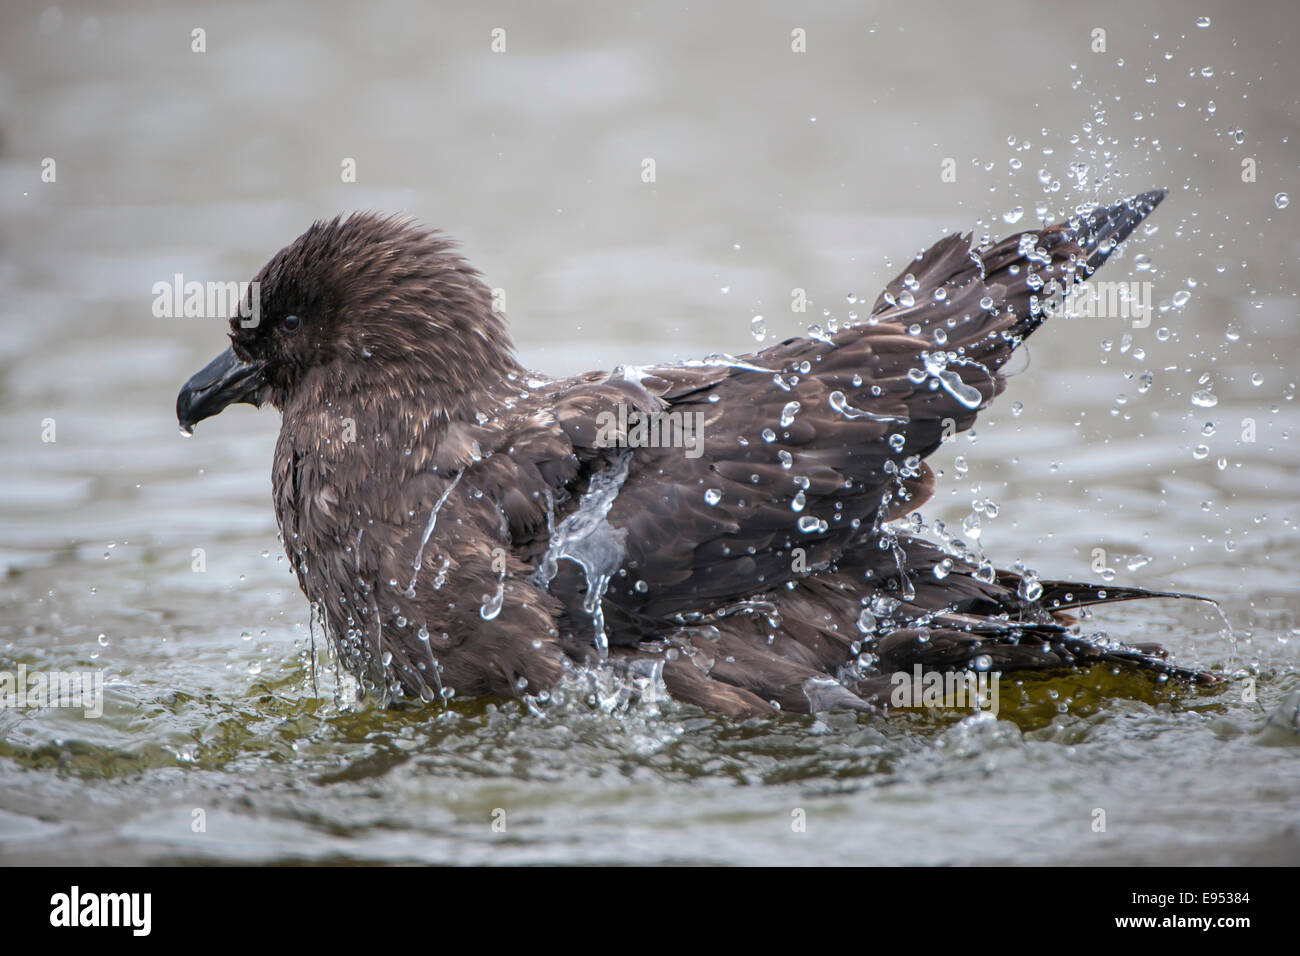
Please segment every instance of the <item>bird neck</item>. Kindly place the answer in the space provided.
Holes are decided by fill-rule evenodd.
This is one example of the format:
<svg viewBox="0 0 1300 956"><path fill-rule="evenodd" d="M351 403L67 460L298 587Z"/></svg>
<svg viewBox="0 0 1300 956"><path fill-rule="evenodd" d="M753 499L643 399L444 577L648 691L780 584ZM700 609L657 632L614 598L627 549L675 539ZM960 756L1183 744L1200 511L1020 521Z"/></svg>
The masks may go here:
<svg viewBox="0 0 1300 956"><path fill-rule="evenodd" d="M472 377L462 373L454 383L434 375L409 375L344 383L325 376L296 392L282 408L282 439L288 442L296 458L319 472L399 476L431 471L450 475L478 458L488 448L501 413L522 390L525 372L511 360L494 369L479 368Z"/></svg>

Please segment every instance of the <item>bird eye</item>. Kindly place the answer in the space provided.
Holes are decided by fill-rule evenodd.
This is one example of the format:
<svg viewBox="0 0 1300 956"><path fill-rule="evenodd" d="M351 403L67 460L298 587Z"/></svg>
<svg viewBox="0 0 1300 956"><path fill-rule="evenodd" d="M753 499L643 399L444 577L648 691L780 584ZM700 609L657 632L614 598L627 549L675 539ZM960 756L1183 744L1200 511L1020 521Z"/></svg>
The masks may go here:
<svg viewBox="0 0 1300 956"><path fill-rule="evenodd" d="M281 329L287 333L294 333L301 327L302 319L296 315L291 314L281 317L279 324Z"/></svg>

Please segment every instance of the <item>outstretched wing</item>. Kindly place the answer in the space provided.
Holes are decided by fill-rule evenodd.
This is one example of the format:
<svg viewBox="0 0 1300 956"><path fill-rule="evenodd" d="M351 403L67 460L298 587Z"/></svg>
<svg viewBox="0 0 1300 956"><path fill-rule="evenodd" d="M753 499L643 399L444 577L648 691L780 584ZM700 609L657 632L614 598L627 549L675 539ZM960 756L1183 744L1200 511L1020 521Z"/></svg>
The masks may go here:
<svg viewBox="0 0 1300 956"><path fill-rule="evenodd" d="M832 560L887 519L915 508L930 495L933 477L922 461L949 435L969 428L982 408L1006 386L999 372L1018 344L1046 318L1045 302L1095 270L1164 196L1154 191L1040 231L1022 232L986 249L971 249L969 236L952 235L935 244L886 287L868 320L828 335L790 339L750 356L584 377L545 388L534 396L537 412L512 440L513 468L550 470L543 490L507 509L515 543L540 562L557 522L577 507L593 478L631 452L605 519L622 547L620 566L609 582L604 605L617 639L630 643L662 631L667 624L783 585ZM574 567L557 574L549 589L572 609L592 582ZM623 430L635 414L658 413L655 440ZM612 413L621 426L615 442L600 428Z"/></svg>
<svg viewBox="0 0 1300 956"><path fill-rule="evenodd" d="M980 409L1006 386L998 372L1018 344L1043 321L1045 300L1096 269L1117 244L1158 204L1164 193L1150 193L1078 220L1011 237L986 250L971 250L969 237L949 236L932 247L886 288L867 322L822 338L795 338L722 367L653 369L668 411L697 415L705 436L703 453L689 458L685 448L638 448L630 473L610 513L611 523L627 530L626 579L613 581L607 597L635 622L651 623L776 587L841 554L848 543L928 498L933 478L922 462L946 436L971 427Z"/></svg>

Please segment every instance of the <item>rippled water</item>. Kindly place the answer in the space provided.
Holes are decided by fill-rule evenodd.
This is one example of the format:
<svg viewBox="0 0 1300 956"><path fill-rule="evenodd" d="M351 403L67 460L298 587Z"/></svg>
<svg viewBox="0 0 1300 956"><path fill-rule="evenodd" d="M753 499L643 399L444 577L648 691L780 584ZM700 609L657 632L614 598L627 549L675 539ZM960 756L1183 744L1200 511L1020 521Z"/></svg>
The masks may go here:
<svg viewBox="0 0 1300 956"><path fill-rule="evenodd" d="M1034 18L949 9L927 22L924 4L863 14L851 4L795 14L775 4L540 13L487 5L431 13L412 1L336 10L232 4L165 11L9 4L0 16L0 598L0 670L102 669L108 686L101 720L69 710L0 711L0 861L874 862L1300 862L1300 745L1263 717L1299 686L1296 509L1297 205L1297 125L1294 3L1158 5L1149 13L1058 9ZM177 386L223 344L218 321L153 318L151 285L173 277L242 281L314 218L361 207L408 212L457 236L506 300L523 359L553 374L751 349L754 315L772 340L868 303L916 249L955 228L1002 234L1095 195L1107 199L1160 184L1172 194L1107 277L1149 280L1163 309L1144 330L1112 320L1059 320L1033 340L1032 360L976 430L932 459L945 475L927 514L957 526L986 498L980 545L1003 565L1021 558L1045 576L1089 577L1096 547L1117 581L1215 596L1234 631L1208 605L1167 602L1109 608L1097 618L1113 637L1162 641L1183 660L1258 681L1258 701L1244 702L1240 684L1200 693L1102 673L1004 684L1000 717L784 718L740 727L657 700L604 711L576 687L539 714L488 702L383 711L349 702L322 652L313 677L308 609L281 556L268 492L276 414L235 408L182 441L172 414ZM1092 28L1105 23L1109 52L1091 53ZM814 303L802 316L789 308L796 286ZM358 182L339 182L343 159L356 160ZM806 29L807 53L790 51L793 28ZM506 52L489 51L494 27L506 28ZM190 52L194 28L206 30L207 53ZM641 182L644 158L656 159L656 183ZM957 182L940 182L941 162L952 157ZM56 182L41 182L44 158L56 160Z"/></svg>

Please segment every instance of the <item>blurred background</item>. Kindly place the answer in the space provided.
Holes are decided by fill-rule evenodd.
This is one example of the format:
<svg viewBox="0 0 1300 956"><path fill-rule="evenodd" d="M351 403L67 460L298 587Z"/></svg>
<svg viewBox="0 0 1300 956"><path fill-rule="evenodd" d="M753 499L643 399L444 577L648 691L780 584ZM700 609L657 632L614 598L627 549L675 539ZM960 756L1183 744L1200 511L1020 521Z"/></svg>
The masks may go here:
<svg viewBox="0 0 1300 956"><path fill-rule="evenodd" d="M662 4L197 3L31 4L18 0L0 11L0 653L0 668L103 668L109 679L107 714L97 722L64 712L0 713L0 861L357 860L366 861L1297 862L1298 747L1259 728L1297 681L1296 372L1300 191L1300 10L1293 1L1130 5L774 3ZM1162 641L1182 659L1258 680L1258 697L1174 698L1139 687L1112 701L1084 684L1025 689L1023 720L799 723L739 730L693 714L588 711L540 720L504 707L384 714L350 709L311 681L308 608L282 558L268 492L277 414L238 407L180 439L173 408L178 387L224 345L224 318L155 318L155 282L244 281L315 219L364 208L407 214L453 235L505 300L521 358L549 374L747 351L860 309L922 248L952 230L995 237L1158 185L1171 195L1101 278L1151 281L1157 308L1147 329L1113 319L1063 319L1033 338L1029 364L975 430L933 456L944 476L927 518L981 522L980 546L1002 566L1021 559L1045 576L1096 578L1094 549L1103 548L1106 580L1212 595L1223 607L1176 603L1108 610L1104 626L1113 637ZM513 836L489 832L488 811L519 808ZM789 806L822 823L791 840ZM1091 833L1089 811L1114 806L1110 833ZM207 808L208 830L191 829L193 807ZM792 289L806 290L808 312L792 311Z"/></svg>

